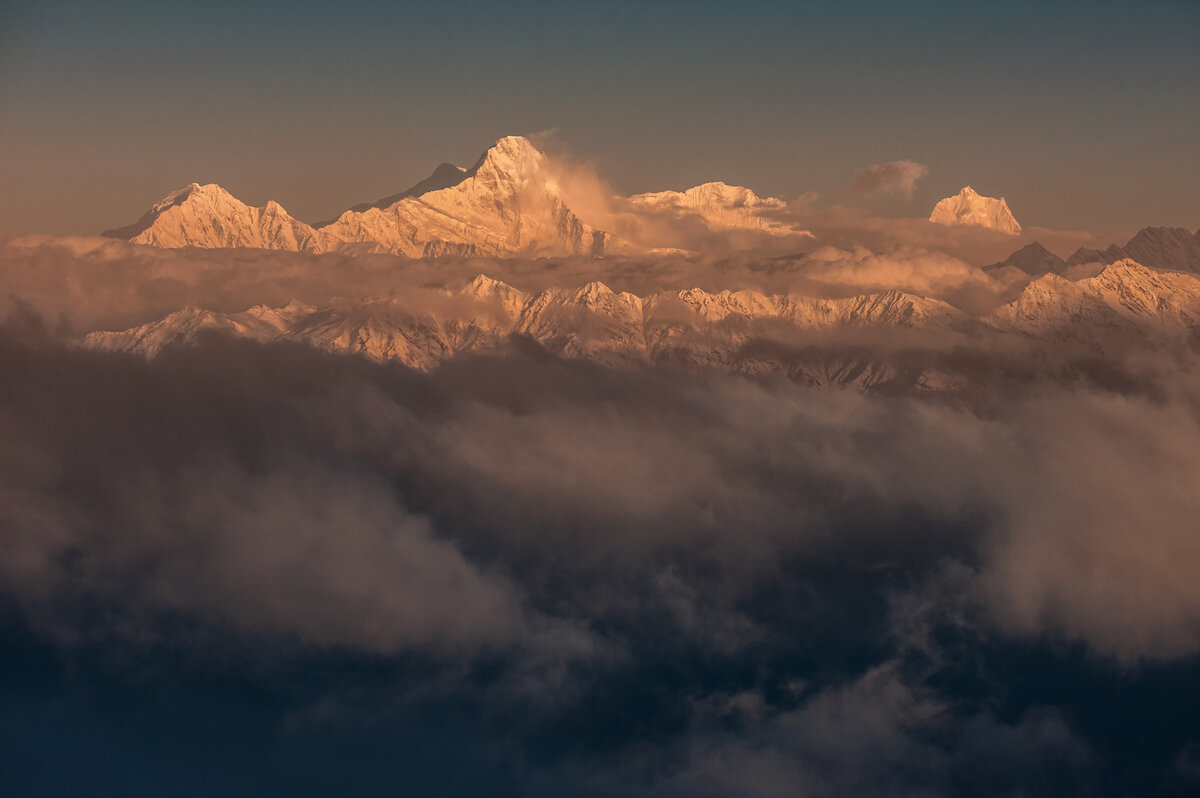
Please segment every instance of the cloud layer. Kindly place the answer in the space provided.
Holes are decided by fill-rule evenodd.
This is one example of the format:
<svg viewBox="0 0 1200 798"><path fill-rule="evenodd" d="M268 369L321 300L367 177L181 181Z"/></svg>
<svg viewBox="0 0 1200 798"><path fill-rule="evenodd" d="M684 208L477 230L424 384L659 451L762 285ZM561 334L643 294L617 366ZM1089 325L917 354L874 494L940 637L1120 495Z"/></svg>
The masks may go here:
<svg viewBox="0 0 1200 798"><path fill-rule="evenodd" d="M93 651L166 651L207 672L230 673L224 650L274 684L283 670L309 685L255 722L293 727L290 745L331 733L406 736L405 718L431 712L453 718L460 742L427 755L460 757L464 774L496 757L527 763L505 777L514 792L699 795L978 793L1084 791L1096 783L1110 743L1079 719L1078 706L1011 694L1005 662L1033 662L1060 647L1080 647L1090 661L1068 665L1103 692L1109 674L1190 668L1200 650L1200 548L1194 546L1200 442L1194 387L1180 379L1177 396L1152 398L1044 384L977 408L722 376L607 369L535 355L450 361L429 375L293 347L213 342L149 360L64 349L31 335L29 318L11 320L2 341L0 520L9 553L0 566L0 592L32 635L80 658L102 684L114 677ZM1161 751L1186 758L1188 728L1162 734ZM150 685L168 678L161 655L138 654Z"/></svg>
<svg viewBox="0 0 1200 798"><path fill-rule="evenodd" d="M188 305L235 313L255 304L354 302L382 296L449 318L463 301L447 294L483 272L530 292L597 281L640 295L690 286L834 298L899 288L984 314L1021 288L966 257L993 245L984 232L927 230L926 222L886 222L839 211L812 218L824 239L801 251L557 260L432 260L238 251L161 251L98 239L25 237L0 242L0 441L0 644L7 653L0 696L0 744L19 764L9 782L24 794L54 782L60 794L167 792L187 780L198 794L415 793L527 795L939 795L1186 794L1195 787L1200 708L1200 551L1193 521L1200 512L1200 385L1195 350L1149 349L1130 337L1098 357L1087 341L975 336L969 323L935 336L838 328L810 337L762 336L739 353L752 365L757 345L795 369L749 377L669 366L615 369L560 357L520 335L490 354L453 358L425 372L301 347L204 337L150 359L80 349L81 333L144 324ZM902 380L870 392L807 386L803 365L936 371L957 380L955 391L905 392Z"/></svg>

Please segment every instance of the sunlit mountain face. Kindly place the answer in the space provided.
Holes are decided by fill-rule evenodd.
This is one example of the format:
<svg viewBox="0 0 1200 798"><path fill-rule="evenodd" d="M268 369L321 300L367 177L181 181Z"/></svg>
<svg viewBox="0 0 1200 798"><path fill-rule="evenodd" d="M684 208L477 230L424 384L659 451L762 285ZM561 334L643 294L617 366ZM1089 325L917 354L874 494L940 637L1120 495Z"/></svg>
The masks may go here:
<svg viewBox="0 0 1200 798"><path fill-rule="evenodd" d="M119 1L103 13L64 4L0 6L0 166L0 350L0 794L27 796L245 795L646 796L1185 796L1200 792L1200 210L1195 184L1200 117L1193 102L1200 10L1187 3L1025 5L984 10L939 2L801 8L801 4L483 4L169 8Z"/></svg>

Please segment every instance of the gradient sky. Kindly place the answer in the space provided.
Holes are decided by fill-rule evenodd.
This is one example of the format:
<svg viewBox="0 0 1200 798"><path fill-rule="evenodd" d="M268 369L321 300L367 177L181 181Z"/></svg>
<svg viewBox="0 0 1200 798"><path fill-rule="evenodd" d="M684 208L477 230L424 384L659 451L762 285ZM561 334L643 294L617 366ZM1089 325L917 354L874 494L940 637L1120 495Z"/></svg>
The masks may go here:
<svg viewBox="0 0 1200 798"><path fill-rule="evenodd" d="M863 203L883 215L925 215L936 200L969 183L984 194L1005 195L1023 225L1108 232L1131 231L1147 224L1200 226L1200 2L1193 0L1042 2L544 2L188 2L0 0L0 232L90 233L131 222L164 193L193 181L219 183L253 205L274 198L300 219L316 220L405 188L446 160L468 165L497 136L550 130L570 153L593 162L620 192L681 188L717 178L785 199L816 191L827 204L852 201L847 190L855 171L874 163L910 158L930 166L913 199Z"/></svg>

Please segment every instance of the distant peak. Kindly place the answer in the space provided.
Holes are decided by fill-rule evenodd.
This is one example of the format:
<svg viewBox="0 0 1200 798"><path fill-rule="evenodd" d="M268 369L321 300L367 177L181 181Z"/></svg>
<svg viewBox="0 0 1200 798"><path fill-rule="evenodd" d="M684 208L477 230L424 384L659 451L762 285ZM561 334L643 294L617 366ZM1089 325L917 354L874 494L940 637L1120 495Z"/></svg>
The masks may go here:
<svg viewBox="0 0 1200 798"><path fill-rule="evenodd" d="M946 225L966 225L983 227L1008 234L1020 233L1021 227L1012 214L1004 198L995 198L981 195L970 186L965 186L957 195L943 199L936 204L929 218L931 222Z"/></svg>
<svg viewBox="0 0 1200 798"><path fill-rule="evenodd" d="M665 203L670 204L679 204L696 209L715 206L721 206L731 208L747 208L761 206L782 206L783 201L772 198L762 198L749 188L730 184L720 181L711 181L694 186L683 191L664 191L631 196L635 203L652 205Z"/></svg>
<svg viewBox="0 0 1200 798"><path fill-rule="evenodd" d="M229 192L216 184L201 184L193 182L170 193L157 202L134 224L104 231L101 235L109 238L131 239L148 229L153 225L157 218L170 209L181 205L191 198L195 197L212 200L225 199L236 200Z"/></svg>
<svg viewBox="0 0 1200 798"><path fill-rule="evenodd" d="M758 195L752 190L746 187L731 185L721 181L711 181L693 187L683 193L690 195L714 195L724 197L737 197L758 200Z"/></svg>
<svg viewBox="0 0 1200 798"><path fill-rule="evenodd" d="M1132 243L1137 240L1185 240L1193 236L1186 228L1179 228L1160 226L1148 226L1143 228L1127 243Z"/></svg>
<svg viewBox="0 0 1200 798"><path fill-rule="evenodd" d="M1049 250L1038 241L1034 241L1011 254L1009 260L1022 255L1030 257L1037 257L1045 259L1056 260L1062 263L1062 259Z"/></svg>
<svg viewBox="0 0 1200 798"><path fill-rule="evenodd" d="M1039 242L1035 241L1015 251L1006 259L998 263L983 267L985 271L991 271L1008 267L1015 267L1035 277L1048 272L1059 273L1065 265L1064 260L1047 249Z"/></svg>

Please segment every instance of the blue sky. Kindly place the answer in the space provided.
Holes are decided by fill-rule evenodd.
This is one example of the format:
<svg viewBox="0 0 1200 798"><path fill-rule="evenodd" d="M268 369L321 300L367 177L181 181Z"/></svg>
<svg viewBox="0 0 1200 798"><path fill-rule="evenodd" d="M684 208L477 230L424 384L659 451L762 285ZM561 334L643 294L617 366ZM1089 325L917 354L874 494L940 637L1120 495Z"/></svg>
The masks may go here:
<svg viewBox="0 0 1200 798"><path fill-rule="evenodd" d="M0 231L90 232L131 221L165 192L192 181L219 182L250 203L276 199L301 219L325 218L354 203L393 193L427 175L439 161L470 162L499 135L551 130L570 153L590 161L622 192L680 188L716 178L787 198L815 191L827 202L843 202L854 171L874 163L910 158L930 166L911 203L892 201L870 207L887 215L925 215L934 201L968 183L985 193L1004 196L1025 225L1115 233L1149 224L1200 225L1200 4L1191 0L1029 3L895 2L534 2L342 3L0 2Z"/></svg>

